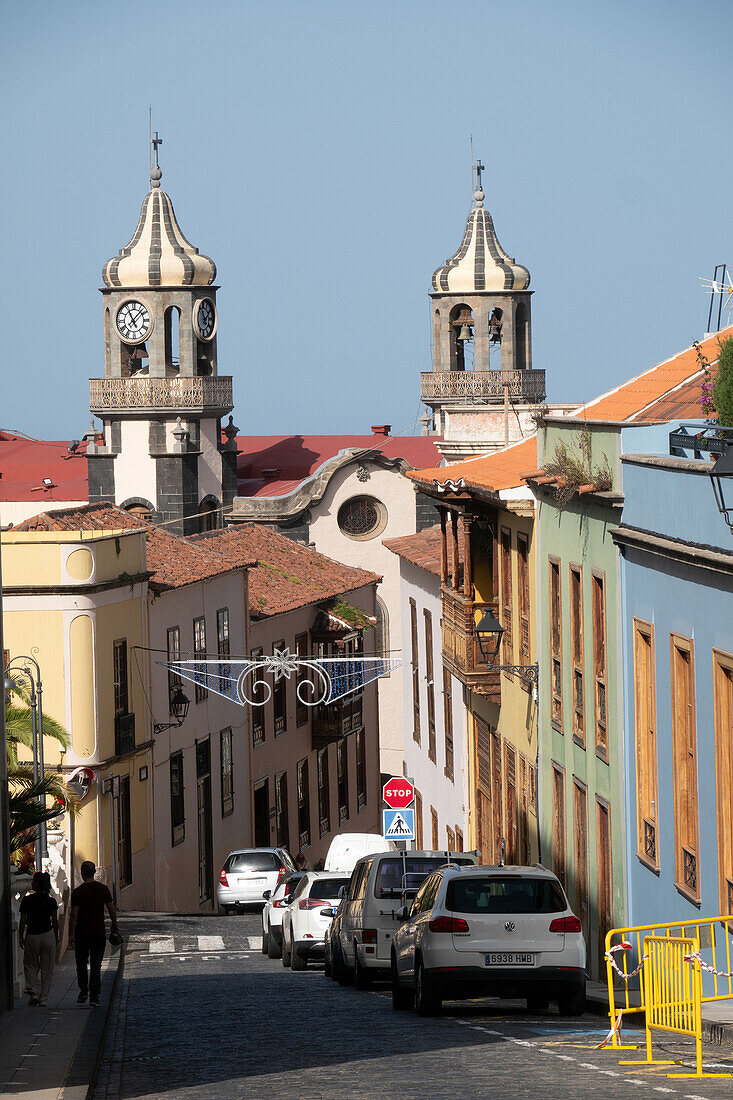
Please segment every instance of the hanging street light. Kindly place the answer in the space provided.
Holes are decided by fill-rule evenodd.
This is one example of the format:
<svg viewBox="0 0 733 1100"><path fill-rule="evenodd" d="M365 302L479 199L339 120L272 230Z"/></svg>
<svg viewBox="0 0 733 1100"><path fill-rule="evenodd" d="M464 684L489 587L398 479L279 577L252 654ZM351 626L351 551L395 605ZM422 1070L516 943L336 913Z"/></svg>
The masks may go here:
<svg viewBox="0 0 733 1100"><path fill-rule="evenodd" d="M476 638L479 650L490 670L499 672L504 671L517 676L532 684L537 685L539 680L539 667L538 663L530 665L496 665L496 661L505 629L491 611L487 609L480 620L474 625L473 632Z"/></svg>
<svg viewBox="0 0 733 1100"><path fill-rule="evenodd" d="M170 713L176 721L165 723L154 723L154 733L158 734L168 729L181 727L187 715L190 704L190 700L183 693L181 685L178 685L171 697L170 702Z"/></svg>

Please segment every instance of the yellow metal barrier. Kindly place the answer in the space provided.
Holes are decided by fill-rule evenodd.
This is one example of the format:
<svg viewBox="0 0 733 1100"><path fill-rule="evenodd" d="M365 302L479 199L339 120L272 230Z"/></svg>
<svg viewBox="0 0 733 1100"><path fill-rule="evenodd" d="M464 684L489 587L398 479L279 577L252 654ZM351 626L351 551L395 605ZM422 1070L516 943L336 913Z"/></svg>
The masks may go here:
<svg viewBox="0 0 733 1100"><path fill-rule="evenodd" d="M732 1073L705 1073L702 1064L702 1023L701 1019L702 989L701 967L698 959L690 957L699 954L699 943L696 939L671 937L645 937L644 942L644 977L646 992L646 1045L647 1057L645 1061L621 1061L619 1065L674 1065L676 1060L652 1058L652 1030L658 1030L690 1037L695 1040L696 1069L694 1073L668 1073L669 1078L732 1077Z"/></svg>
<svg viewBox="0 0 733 1100"><path fill-rule="evenodd" d="M636 1045L624 1046L620 1040L621 1016L625 1020L630 1016L644 1013L646 1004L646 978L643 965L638 967L639 977L638 991L629 989L629 983L637 971L629 971L628 958L630 948L639 964L644 957L643 938L678 938L698 941L700 951L710 952L710 962L713 969L728 972L732 971L731 948L733 940L733 915L721 915L681 924L677 923L656 924L612 929L605 939L611 1030L609 1034L611 1047L615 1049L636 1049ZM700 995L702 1003L733 998L733 977L715 973L711 980L712 992ZM639 993L640 1005L631 1004L634 992ZM614 975L619 971L621 987L614 986ZM622 945L626 945L627 950L622 950ZM615 998L620 993L618 1004Z"/></svg>

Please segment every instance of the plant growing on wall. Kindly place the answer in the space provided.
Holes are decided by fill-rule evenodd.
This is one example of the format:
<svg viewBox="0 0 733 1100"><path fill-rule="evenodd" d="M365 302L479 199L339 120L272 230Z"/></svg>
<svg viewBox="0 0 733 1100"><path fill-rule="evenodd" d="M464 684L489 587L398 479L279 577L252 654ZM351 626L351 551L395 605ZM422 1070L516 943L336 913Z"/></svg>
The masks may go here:
<svg viewBox="0 0 733 1100"><path fill-rule="evenodd" d="M711 386L711 394L718 417L718 422L727 427L733 427L733 339L728 338L720 344L717 375Z"/></svg>
<svg viewBox="0 0 733 1100"><path fill-rule="evenodd" d="M703 378L701 382L701 391L700 402L704 416L708 419L713 419L716 410L713 395L713 391L714 381L711 372L711 366L709 361L702 351L698 341L694 341L693 346L695 349L699 365L703 372Z"/></svg>
<svg viewBox="0 0 733 1100"><path fill-rule="evenodd" d="M546 472L559 478L560 482L557 488L557 498L561 506L567 504L582 486L593 486L595 492L607 491L612 488L613 480L608 458L604 453L602 463L594 467L592 463L591 444L591 433L589 428L584 428L580 433L578 453L571 451L565 443L556 443L552 460L545 464Z"/></svg>

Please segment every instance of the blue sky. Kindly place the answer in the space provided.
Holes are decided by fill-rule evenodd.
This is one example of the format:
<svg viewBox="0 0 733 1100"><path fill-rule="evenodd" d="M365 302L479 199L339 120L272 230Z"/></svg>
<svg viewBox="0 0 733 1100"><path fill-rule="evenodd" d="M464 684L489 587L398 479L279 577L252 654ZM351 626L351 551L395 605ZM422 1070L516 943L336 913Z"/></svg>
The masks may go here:
<svg viewBox="0 0 733 1100"><path fill-rule="evenodd" d="M163 180L185 234L218 264L220 372L235 376L236 422L245 434L366 432L373 422L408 430L420 414L419 371L430 369L429 282L432 271L459 245L470 203L469 134L487 169L483 184L501 243L532 272L534 365L546 369L549 400L589 399L688 345L705 330L708 301L697 279L733 256L731 240L730 50L733 4L719 0L696 4L674 0L526 0L521 4L482 2L227 2L43 2L6 7L1 58L5 155L0 190L5 219L1 278L6 340L1 425L47 438L80 437L89 422L87 378L103 374L100 268L131 236L147 186L148 103L162 138Z"/></svg>

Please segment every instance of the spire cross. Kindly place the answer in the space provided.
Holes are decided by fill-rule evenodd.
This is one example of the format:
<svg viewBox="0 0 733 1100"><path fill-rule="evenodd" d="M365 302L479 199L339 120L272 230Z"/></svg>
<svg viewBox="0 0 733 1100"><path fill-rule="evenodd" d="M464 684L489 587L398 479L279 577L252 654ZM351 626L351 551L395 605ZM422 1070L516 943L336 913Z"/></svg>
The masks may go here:
<svg viewBox="0 0 733 1100"><path fill-rule="evenodd" d="M155 131L151 140L151 144L153 148L154 167L157 168L159 167L158 160L158 146L162 145L163 141L159 138L157 130Z"/></svg>
<svg viewBox="0 0 733 1100"><path fill-rule="evenodd" d="M473 165L476 172L477 178L477 190L482 190L482 185L481 174L485 169L485 167L479 159L475 165Z"/></svg>

